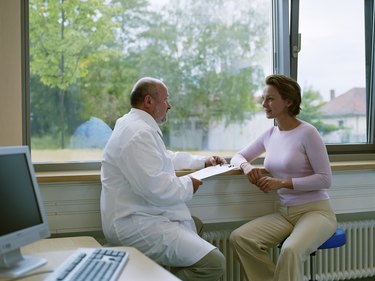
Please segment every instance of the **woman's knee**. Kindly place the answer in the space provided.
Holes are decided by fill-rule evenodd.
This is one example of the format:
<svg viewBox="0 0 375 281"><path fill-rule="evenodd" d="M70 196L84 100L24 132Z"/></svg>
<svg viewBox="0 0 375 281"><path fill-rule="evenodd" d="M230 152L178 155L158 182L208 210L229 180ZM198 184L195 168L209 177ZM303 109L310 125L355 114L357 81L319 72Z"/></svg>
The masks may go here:
<svg viewBox="0 0 375 281"><path fill-rule="evenodd" d="M229 237L229 240L231 244L235 246L241 244L241 242L239 241L243 240L243 235L241 231L239 230L241 229L236 229L232 231Z"/></svg>
<svg viewBox="0 0 375 281"><path fill-rule="evenodd" d="M300 260L304 260L304 255L305 249L303 249L296 244L290 243L286 243L284 242L281 249L279 258L296 259Z"/></svg>
<svg viewBox="0 0 375 281"><path fill-rule="evenodd" d="M257 239L254 239L254 235L252 235L252 233L247 232L243 232L241 229L237 229L231 232L229 239L230 243L230 244L236 248L241 248L246 247L246 248L250 247L250 248L254 247L257 248L259 243L258 243Z"/></svg>

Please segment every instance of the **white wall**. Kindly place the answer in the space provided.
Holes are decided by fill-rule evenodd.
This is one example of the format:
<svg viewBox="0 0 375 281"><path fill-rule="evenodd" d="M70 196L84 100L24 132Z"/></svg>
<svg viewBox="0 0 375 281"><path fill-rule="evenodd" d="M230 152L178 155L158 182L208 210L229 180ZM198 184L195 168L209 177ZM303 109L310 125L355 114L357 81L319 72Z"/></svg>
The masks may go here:
<svg viewBox="0 0 375 281"><path fill-rule="evenodd" d="M207 179L193 198L188 204L192 214L198 217L206 224L220 224L246 221L274 211L278 208L278 197L276 192L265 194L254 186L250 185L246 177L242 175L222 175ZM101 225L99 203L101 184L96 182L49 183L40 184L47 215L52 233L83 232L101 230ZM375 169L370 170L333 171L333 185L329 190L333 205L336 214L358 214L372 212L372 216L375 217Z"/></svg>
<svg viewBox="0 0 375 281"><path fill-rule="evenodd" d="M20 0L0 0L0 127L1 133L0 142L0 146L13 145L22 145L22 88L21 65L21 9Z"/></svg>

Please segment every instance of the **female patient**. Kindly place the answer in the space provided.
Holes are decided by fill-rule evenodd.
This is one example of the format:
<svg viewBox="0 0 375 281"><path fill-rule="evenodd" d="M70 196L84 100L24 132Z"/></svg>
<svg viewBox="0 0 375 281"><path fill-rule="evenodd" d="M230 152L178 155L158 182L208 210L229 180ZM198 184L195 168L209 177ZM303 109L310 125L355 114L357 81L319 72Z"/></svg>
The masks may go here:
<svg viewBox="0 0 375 281"><path fill-rule="evenodd" d="M249 281L298 281L303 280L302 272L303 264L310 253L314 251L336 231L337 223L326 189L330 187L332 177L326 148L318 132L312 125L296 118L300 111L301 97L301 89L297 82L285 75L271 75L266 78L262 104L267 118L275 120L275 125L243 149L231 159L231 163L241 168L251 183L255 185L262 191L266 193L276 190L280 199L280 207L278 212L260 217L245 224L232 232L230 239L233 247L240 260ZM264 167L272 176L263 175L259 168L254 167L249 163L265 152ZM284 241L278 261L276 266L269 256L267 250L277 245Z"/></svg>

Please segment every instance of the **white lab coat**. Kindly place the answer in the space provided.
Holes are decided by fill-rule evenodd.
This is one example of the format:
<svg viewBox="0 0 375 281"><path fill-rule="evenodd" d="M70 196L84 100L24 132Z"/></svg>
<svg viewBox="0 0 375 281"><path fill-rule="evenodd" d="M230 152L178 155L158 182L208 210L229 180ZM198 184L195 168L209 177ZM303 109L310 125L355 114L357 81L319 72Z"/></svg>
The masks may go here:
<svg viewBox="0 0 375 281"><path fill-rule="evenodd" d="M101 210L103 230L107 240L113 244L120 244L135 247L156 261L162 264L176 266L188 266L198 261L215 247L198 236L189 210L186 204L193 196L192 182L188 176L176 177L175 170L181 169L194 169L203 168L207 157L197 156L182 152L175 153L167 150L161 137L162 134L158 125L152 117L144 111L132 108L130 112L117 120L113 133L104 150L101 173L102 187L100 206Z"/></svg>

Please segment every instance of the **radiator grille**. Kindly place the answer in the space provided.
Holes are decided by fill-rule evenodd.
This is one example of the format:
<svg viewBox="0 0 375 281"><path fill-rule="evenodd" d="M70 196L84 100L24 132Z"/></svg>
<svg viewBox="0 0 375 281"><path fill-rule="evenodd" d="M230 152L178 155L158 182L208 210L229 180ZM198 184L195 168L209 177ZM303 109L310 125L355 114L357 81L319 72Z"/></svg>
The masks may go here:
<svg viewBox="0 0 375 281"><path fill-rule="evenodd" d="M360 278L375 276L374 239L375 241L375 220L367 220L365 221L357 221L341 223L338 225L345 230L347 238L347 243L342 247L334 249L322 250L318 251L316 257L316 274L317 280L324 281L346 280ZM227 267L226 274L222 277L221 281L247 281L238 261L235 257L229 243L229 236L232 231L226 230L222 231L215 231L205 232L203 236L205 239L220 249L226 257ZM304 281L309 280L310 265L307 261L304 266L304 270L305 274ZM271 256L275 262L278 257L279 250L275 248L270 251Z"/></svg>

